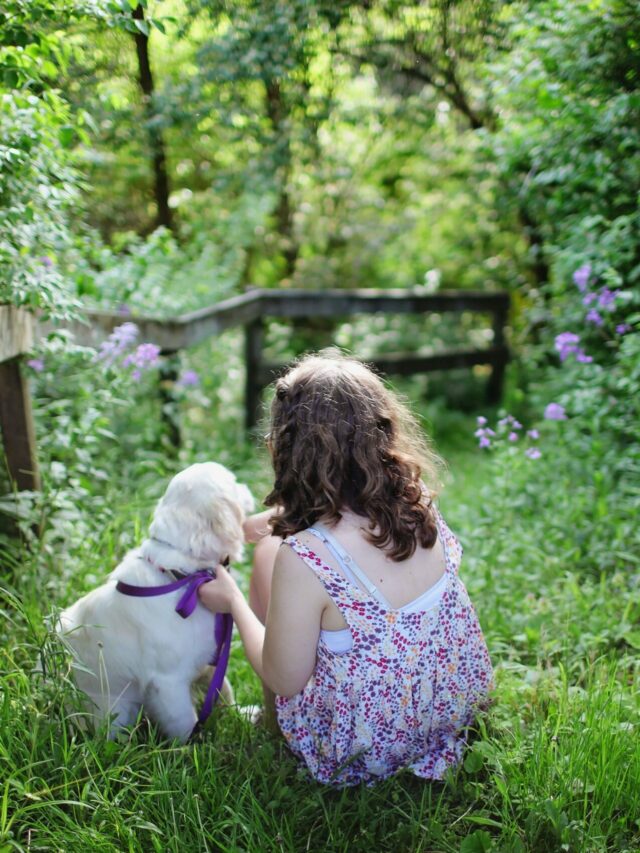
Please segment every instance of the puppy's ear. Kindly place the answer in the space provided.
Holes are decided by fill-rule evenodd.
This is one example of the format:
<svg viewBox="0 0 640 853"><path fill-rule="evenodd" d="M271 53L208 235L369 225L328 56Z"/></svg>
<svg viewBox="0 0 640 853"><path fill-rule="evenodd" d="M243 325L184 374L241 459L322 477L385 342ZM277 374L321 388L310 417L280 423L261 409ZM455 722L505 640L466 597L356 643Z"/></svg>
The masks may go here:
<svg viewBox="0 0 640 853"><path fill-rule="evenodd" d="M200 512L187 505L168 507L161 505L157 508L150 530L150 534L168 543L179 552L188 555L204 565L214 565L229 557L233 560L241 559L243 552L242 548L243 538L242 522L244 515L237 503L232 503L223 498L218 498L207 512Z"/></svg>
<svg viewBox="0 0 640 853"><path fill-rule="evenodd" d="M228 557L235 561L242 556L244 537L242 527L246 514L253 509L254 501L248 488L243 484L237 483L232 473L216 463L201 463L192 466L174 477L156 509L151 527L151 535L167 542L177 549L192 556L205 564L214 564Z"/></svg>
<svg viewBox="0 0 640 853"><path fill-rule="evenodd" d="M198 514L197 523L192 526L189 546L192 553L219 562L228 557L233 561L239 560L243 555L244 534L242 525L245 518L245 512L243 507L235 496L224 494L218 496L206 514Z"/></svg>
<svg viewBox="0 0 640 853"><path fill-rule="evenodd" d="M245 513L247 514L253 511L255 507L255 501L248 487L242 483L237 483L238 499L241 506Z"/></svg>

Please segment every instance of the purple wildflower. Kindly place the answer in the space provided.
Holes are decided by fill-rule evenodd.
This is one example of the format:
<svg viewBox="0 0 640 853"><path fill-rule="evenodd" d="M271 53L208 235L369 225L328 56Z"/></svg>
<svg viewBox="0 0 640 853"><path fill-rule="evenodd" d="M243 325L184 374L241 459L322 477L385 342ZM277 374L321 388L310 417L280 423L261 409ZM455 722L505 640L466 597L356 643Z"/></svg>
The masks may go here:
<svg viewBox="0 0 640 853"><path fill-rule="evenodd" d="M181 374L176 384L182 387L196 386L199 384L200 380L198 373L193 370L184 370Z"/></svg>
<svg viewBox="0 0 640 853"><path fill-rule="evenodd" d="M51 258L48 256L43 256L39 258L39 260L42 265L47 268L51 268L53 266L53 262Z"/></svg>
<svg viewBox="0 0 640 853"><path fill-rule="evenodd" d="M527 437L528 437L533 440L537 440L539 437L539 433L537 429L532 429L528 431L527 432Z"/></svg>
<svg viewBox="0 0 640 853"><path fill-rule="evenodd" d="M584 351L579 345L580 339L578 335L570 332L565 332L555 337L555 347L559 354L561 362L564 362L571 354L575 355L577 361L583 363L591 363L592 357L586 355Z"/></svg>
<svg viewBox="0 0 640 853"><path fill-rule="evenodd" d="M544 412L544 418L548 420L566 420L567 418L564 407L558 403L552 402L547 405Z"/></svg>
<svg viewBox="0 0 640 853"><path fill-rule="evenodd" d="M510 414L503 418L498 421L498 427L503 428L510 426L512 430L517 430L522 429L522 424L514 418L514 416Z"/></svg>
<svg viewBox="0 0 640 853"><path fill-rule="evenodd" d="M513 442L517 441L519 436L517 432L510 432L508 436L508 440L512 442Z"/></svg>
<svg viewBox="0 0 640 853"><path fill-rule="evenodd" d="M535 460L540 458L542 454L538 447L530 447L525 450L525 456L531 459Z"/></svg>
<svg viewBox="0 0 640 853"><path fill-rule="evenodd" d="M580 339L578 335L570 332L564 332L556 336L555 341L555 347L559 354L560 359L563 363L567 359L569 355L578 351Z"/></svg>
<svg viewBox="0 0 640 853"><path fill-rule="evenodd" d="M601 315L594 309L590 309L586 316L586 321L591 322L598 326L602 326L604 321Z"/></svg>
<svg viewBox="0 0 640 853"><path fill-rule="evenodd" d="M623 335L632 329L630 325L626 323L623 323L621 324L616 325L615 329L616 333L620 335Z"/></svg>
<svg viewBox="0 0 640 853"><path fill-rule="evenodd" d="M138 334L138 328L136 324L131 322L127 322L113 329L107 340L102 342L99 350L94 357L93 361L102 361L109 366L134 342Z"/></svg>
<svg viewBox="0 0 640 853"><path fill-rule="evenodd" d="M600 291L598 299L598 306L603 309L607 309L611 307L615 301L617 297L617 291L613 291L605 287Z"/></svg>
<svg viewBox="0 0 640 853"><path fill-rule="evenodd" d="M588 293L583 297L582 301L583 305L588 306L592 304L597 298L597 295L594 293Z"/></svg>
<svg viewBox="0 0 640 853"><path fill-rule="evenodd" d="M489 438L485 436L480 437L479 446L481 448L488 448L491 444L491 442Z"/></svg>
<svg viewBox="0 0 640 853"><path fill-rule="evenodd" d="M478 416L477 419L477 424L480 428L481 427L485 426L487 423L487 418L483 416Z"/></svg>
<svg viewBox="0 0 640 853"><path fill-rule="evenodd" d="M114 329L110 337L112 339L122 346L127 346L133 342L137 337L139 331L137 325L131 322L126 322Z"/></svg>
<svg viewBox="0 0 640 853"><path fill-rule="evenodd" d="M586 263L579 267L573 274L573 280L580 292L584 292L588 284L592 269L590 264Z"/></svg>
<svg viewBox="0 0 640 853"><path fill-rule="evenodd" d="M129 306L124 303L120 303L117 307L116 311L119 315L126 316L130 316L132 312Z"/></svg>
<svg viewBox="0 0 640 853"><path fill-rule="evenodd" d="M34 370L34 371L39 373L44 370L44 361L40 358L35 358L27 361L27 366Z"/></svg>
<svg viewBox="0 0 640 853"><path fill-rule="evenodd" d="M160 352L160 347L151 343L143 343L138 346L135 351L124 358L122 363L124 367L133 366L137 369L132 372L133 379L139 379L141 370L152 368L158 364Z"/></svg>

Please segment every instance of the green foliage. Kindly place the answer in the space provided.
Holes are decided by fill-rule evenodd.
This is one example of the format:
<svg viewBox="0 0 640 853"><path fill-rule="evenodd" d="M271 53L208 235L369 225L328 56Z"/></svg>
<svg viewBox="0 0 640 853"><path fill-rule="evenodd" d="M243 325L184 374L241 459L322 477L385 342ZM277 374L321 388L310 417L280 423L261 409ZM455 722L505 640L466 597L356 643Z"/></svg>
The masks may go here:
<svg viewBox="0 0 640 853"><path fill-rule="evenodd" d="M223 299L235 292L243 270L244 253L241 247L212 240L205 234L200 234L184 247L166 229L158 229L146 239L130 235L123 243L119 252L102 243L86 240L83 253L77 253L70 271L79 294L85 297L85 302L99 307L116 308L123 312L123 321L129 312L142 315L152 313L157 316L174 316Z"/></svg>
<svg viewBox="0 0 640 853"><path fill-rule="evenodd" d="M534 228L548 258L553 259L556 274L552 296L564 290L572 270L588 260L611 269L604 281L636 287L640 277L639 228L637 196L640 183L640 33L636 4L625 0L606 0L600 3L580 2L568 4L548 0L535 4L512 4L508 12L514 47L489 69L493 82L494 97L502 116L502 129L486 141L497 154L496 163L506 187L512 189L506 203L517 206L529 228Z"/></svg>
<svg viewBox="0 0 640 853"><path fill-rule="evenodd" d="M76 121L64 101L52 88L50 82L64 65L66 53L60 36L52 31L56 13L53 3L42 0L32 4L17 0L6 5L0 16L0 223L0 301L45 308L49 312L63 313L73 306L57 263L71 242L67 216L69 209L77 199L77 176L70 166L68 150L73 140Z"/></svg>
<svg viewBox="0 0 640 853"><path fill-rule="evenodd" d="M156 87L153 124L164 133L172 188L171 203L177 214L181 243L199 242L201 235L243 258L237 283L276 284L285 278L297 286L411 286L422 283L428 270L440 271L446 287L510 286L522 281L523 241L513 233L518 226L509 210L501 222L495 211L497 191L495 169L481 163L477 138L465 131L469 120L453 97L472 79L479 98L472 108L483 114L479 74L471 69L497 40L495 13L468 3L434 5L427 14L407 12L398 36L398 57L411 64L413 39L437 64L441 39L452 39L449 52L433 87L424 79L405 87L389 83L396 61L384 49L392 8L345 10L307 1L275 8L258 0L236 6L232 18L224 4L189 2L178 29L169 26L165 36L153 32L151 44ZM89 221L118 247L131 241L127 232L147 233L153 221L152 166L147 143L147 121L137 83L133 40L120 30L76 35L77 53L63 86L74 107L91 113L94 124L91 141L76 151L91 184ZM366 53L354 55L359 43Z"/></svg>
<svg viewBox="0 0 640 853"><path fill-rule="evenodd" d="M473 736L463 767L441 784L428 784L405 775L372 788L335 792L311 782L282 745L229 710L217 712L199 743L186 748L164 743L143 723L113 744L102 733L84 734L74 727L75 694L68 678L68 663L43 626L42 615L100 581L127 548L143 537L153 502L170 474L138 463L128 470L113 458L110 480L93 483L91 493L104 492L104 513L97 515L91 500L77 501L76 512L84 521L83 535L50 541L43 550L20 554L2 606L7 617L1 643L3 687L2 763L7 807L3 841L25 849L27 836L65 850L80 836L102 849L172 849L321 850L497 850L530 851L634 850L640 840L638 792L632 781L640 771L636 745L639 686L637 680L638 564L611 544L611 562L601 565L586 545L578 554L572 530L579 510L570 499L583 487L577 482L569 490L561 480L572 461L571 447L561 436L572 422L554 423L541 440L544 458L505 471L469 448L471 423L432 407L426 413L450 465L450 481L442 496L443 512L465 543L463 574L487 635L499 681L494 705ZM224 424L204 425L188 412L200 401L184 400L185 439L191 459L204 458L205 451L229 464L261 495L268 489L267 461L257 462L254 447L241 445ZM230 673L240 703L260 702L260 689L235 638ZM605 516L591 514L606 541L617 524L626 524L619 494ZM456 426L460 450L450 455L446 438ZM43 656L46 681L31 665ZM220 361L221 389L226 386L224 364ZM246 582L248 562L238 568ZM239 414L228 399L232 419Z"/></svg>
<svg viewBox="0 0 640 853"><path fill-rule="evenodd" d="M0 204L0 301L45 308L49 313L60 314L74 306L59 265L71 243L67 217L69 209L77 199L77 177L69 165L64 143L70 128L68 111L62 101L52 92L39 97L28 92L4 92L0 91Z"/></svg>
<svg viewBox="0 0 640 853"><path fill-rule="evenodd" d="M630 851L640 846L637 731L639 630L640 318L639 300L640 62L637 8L631 0L519 3L263 3L142 3L145 19L131 17L136 1L68 2L10 0L0 13L0 299L62 313L83 302L169 316L222 298L251 282L305 286L507 287L514 295L514 349L507 400L527 429L538 428L540 458L525 457L522 440L501 439L487 454L471 447L473 424L435 399L439 386L470 409L478 392L455 377L414 379L402 386L411 400L429 399L420 412L450 465L441 507L466 547L462 573L483 625L498 675L494 706L479 721L461 767L441 784L424 784L406 775L371 789L330 792L310 781L280 744L227 708L215 716L200 742L187 749L164 743L142 722L116 743L77 730L68 661L45 626L43 617L97 584L144 534L153 504L176 468L212 457L233 468L259 498L269 490L269 463L242 434L243 341L237 329L181 355L182 367L198 371L198 386L173 386L174 401L160 399L158 371L150 370L138 382L59 332L49 339L31 376L44 484L43 494L4 498L1 509L18 514L28 548L2 537L3 591L0 643L0 847L10 849L198 850L585 851ZM465 315L457 318L352 318L335 329L338 343L368 357L409 345L425 351L467 339L483 344L491 338L488 327ZM153 162L148 149L150 122L164 134L178 231L151 234ZM135 33L149 36L156 88L150 112L136 81ZM230 673L240 704L260 702L260 688L235 639ZM266 346L274 360L295 355L302 330L271 322ZM578 334L585 359L559 358L557 335ZM179 419L183 445L172 449L160 415ZM549 402L564 406L566 421L543 420ZM246 585L249 560L237 567ZM86 229L98 225L108 244Z"/></svg>

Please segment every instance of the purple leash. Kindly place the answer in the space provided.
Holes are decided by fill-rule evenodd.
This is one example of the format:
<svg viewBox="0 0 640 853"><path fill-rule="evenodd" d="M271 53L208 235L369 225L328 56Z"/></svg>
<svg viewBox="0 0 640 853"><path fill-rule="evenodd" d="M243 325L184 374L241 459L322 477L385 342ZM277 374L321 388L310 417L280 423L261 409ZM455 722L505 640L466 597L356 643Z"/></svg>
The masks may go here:
<svg viewBox="0 0 640 853"><path fill-rule="evenodd" d="M187 588L177 603L175 610L183 618L188 618L193 612L198 602L197 591L201 585L215 578L215 573L209 569L200 569L193 573L168 584L146 587L129 584L123 581L117 581L116 589L123 594L136 597L152 597L164 595L184 587ZM233 623L232 615L215 613L214 636L216 648L211 664L215 668L193 734L202 726L209 716L219 696L229 660Z"/></svg>

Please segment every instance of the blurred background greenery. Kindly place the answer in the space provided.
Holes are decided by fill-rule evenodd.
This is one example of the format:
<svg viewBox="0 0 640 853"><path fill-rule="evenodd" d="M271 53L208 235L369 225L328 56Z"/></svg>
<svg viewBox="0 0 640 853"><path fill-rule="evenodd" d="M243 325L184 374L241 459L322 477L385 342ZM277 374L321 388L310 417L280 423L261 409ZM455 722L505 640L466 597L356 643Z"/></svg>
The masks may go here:
<svg viewBox="0 0 640 853"><path fill-rule="evenodd" d="M42 493L3 496L0 511L19 519L23 540L0 536L7 618L0 629L4 694L1 763L8 779L0 827L0 849L30 849L32 826L44 849L75 850L81 841L101 849L571 851L638 850L638 718L640 439L640 21L637 0L360 0L5 0L0 11L0 302L29 306L58 324L27 361L43 477ZM35 655L48 644L42 614L95 585L140 538L168 477L179 467L212 457L228 465L262 498L269 488L268 458L242 428L243 340L233 329L182 354L171 398L160 399L155 361L140 376L74 342L64 325L89 307L170 317L254 288L374 288L507 290L513 304L507 332L513 356L501 407L485 409L485 369L415 377L398 384L450 465L442 501L447 518L466 544L465 574L498 670L497 704L461 772L436 793L401 779L375 794L334 800L298 779L294 765L278 753L278 781L271 784L275 746L265 738L226 722L192 759L134 737L119 756L103 741L76 741L65 712L68 693L54 693L31 672ZM278 361L331 341L361 356L490 341L486 319L464 315L346 317L334 325L268 322L267 357ZM259 701L259 690L237 645L231 662L241 701ZM477 449L476 416L498 432L485 452ZM516 442L495 425L509 413L525 426ZM182 446L173 448L160 414L180 420ZM211 806L203 822L185 773ZM227 819L225 796L247 795ZM175 829L174 803L186 820L185 836ZM244 782L256 754L252 790ZM77 805L58 805L60 789ZM563 419L544 418L552 403ZM211 766L223 782L210 786Z"/></svg>

